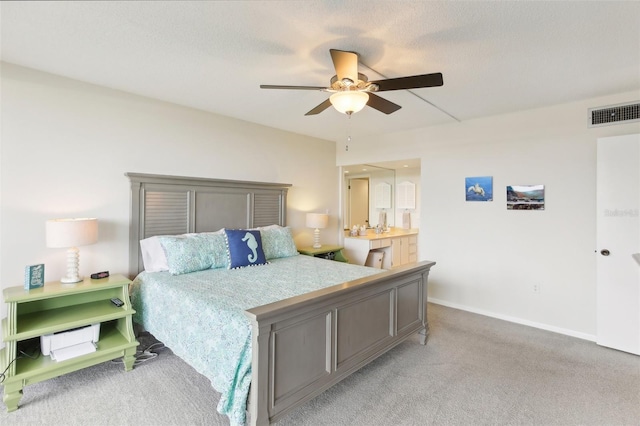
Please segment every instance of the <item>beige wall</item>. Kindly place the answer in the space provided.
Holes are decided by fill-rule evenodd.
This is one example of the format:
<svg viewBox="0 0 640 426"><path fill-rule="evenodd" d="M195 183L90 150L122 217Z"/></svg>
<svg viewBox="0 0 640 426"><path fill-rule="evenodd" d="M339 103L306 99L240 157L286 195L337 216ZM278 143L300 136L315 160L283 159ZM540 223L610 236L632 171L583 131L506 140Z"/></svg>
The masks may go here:
<svg viewBox="0 0 640 426"><path fill-rule="evenodd" d="M593 340L596 332L595 218L596 142L598 137L640 132L640 123L618 125L587 129L587 108L640 100L640 93L626 93L618 95L476 120L376 137L350 144L349 151L337 150L338 164L343 165L421 157L421 168L419 257L439 262L431 271L429 297L431 301ZM542 211L506 211L506 185L545 184L546 209ZM465 202L464 178L472 176L493 176L494 202ZM533 284L540 285L540 293L533 293Z"/></svg>
<svg viewBox="0 0 640 426"><path fill-rule="evenodd" d="M307 137L55 76L7 64L2 64L0 171L1 206L0 211L0 276L2 287L22 285L25 264L45 263L46 280L56 280L63 276L66 262L64 250L45 248L45 220L58 217L97 217L99 221L99 243L80 248L80 268L82 274L106 270L116 273L126 273L128 269L129 183L124 173L131 172L290 183L288 221L294 230L297 244L308 245L312 243L312 231L305 227L305 211L330 211L332 229L323 230L323 240L330 244L338 241L338 170L335 164L335 143ZM6 305L2 303L1 317L6 316Z"/></svg>
<svg viewBox="0 0 640 426"><path fill-rule="evenodd" d="M640 132L640 123L587 129L587 108L640 99L640 93L627 93L534 110L369 138L359 144L353 140L347 153L330 142L314 139L21 68L3 63L1 79L0 208L0 278L4 287L22 284L24 265L45 262L48 280L58 279L64 272L64 253L44 246L44 223L47 218L67 216L97 216L100 221L100 243L81 249L81 273L99 270L126 272L129 204L129 189L125 171L291 183L289 220L301 245L310 243L313 235L304 226L304 212L330 210L334 232L323 230L323 242L337 241L338 205L341 177L335 165L369 163L421 157L418 218L420 258L438 261L430 276L430 300L460 308L589 339L595 338L595 158L597 137ZM545 184L547 210L540 212L506 211L506 184ZM465 203L464 177L490 174L494 180L494 202ZM534 284L541 286L539 294L531 291ZM1 317L7 314L3 303Z"/></svg>

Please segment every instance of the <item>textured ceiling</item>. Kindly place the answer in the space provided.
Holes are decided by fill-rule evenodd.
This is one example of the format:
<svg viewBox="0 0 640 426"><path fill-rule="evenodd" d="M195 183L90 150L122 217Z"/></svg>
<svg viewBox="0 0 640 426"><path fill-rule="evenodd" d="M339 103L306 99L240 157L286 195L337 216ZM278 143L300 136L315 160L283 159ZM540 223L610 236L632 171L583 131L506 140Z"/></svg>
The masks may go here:
<svg viewBox="0 0 640 426"><path fill-rule="evenodd" d="M22 1L0 3L1 35L1 60L19 65L281 129L331 140L342 140L348 131L356 137L466 120L627 91L637 91L640 99L640 2L537 2L487 2L345 1L246 1L44 2ZM331 108L318 115L306 117L305 113L326 99L329 94L317 91L262 90L260 84L326 86L334 74L329 48L359 52L361 61L360 70L372 80L435 72L443 72L444 87L380 93L403 108L389 116L367 107L349 119Z"/></svg>

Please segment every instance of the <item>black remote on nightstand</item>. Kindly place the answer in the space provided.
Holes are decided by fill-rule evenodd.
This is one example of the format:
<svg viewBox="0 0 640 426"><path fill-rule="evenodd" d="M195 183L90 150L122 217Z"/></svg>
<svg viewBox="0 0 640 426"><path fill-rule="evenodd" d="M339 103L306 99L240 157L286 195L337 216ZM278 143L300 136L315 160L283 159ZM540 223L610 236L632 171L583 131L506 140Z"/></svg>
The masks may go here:
<svg viewBox="0 0 640 426"><path fill-rule="evenodd" d="M117 298L111 298L111 303L117 307L120 307L124 305L124 303L121 299Z"/></svg>

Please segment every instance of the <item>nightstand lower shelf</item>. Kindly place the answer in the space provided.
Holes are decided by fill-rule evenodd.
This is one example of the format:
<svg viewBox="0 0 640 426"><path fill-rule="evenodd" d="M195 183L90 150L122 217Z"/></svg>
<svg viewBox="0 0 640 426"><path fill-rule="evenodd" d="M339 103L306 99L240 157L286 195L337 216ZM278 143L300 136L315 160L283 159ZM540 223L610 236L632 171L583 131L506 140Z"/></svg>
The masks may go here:
<svg viewBox="0 0 640 426"><path fill-rule="evenodd" d="M111 360L130 353L132 357L135 353L137 346L137 342L128 342L126 337L121 334L117 329L114 324L106 323L101 324L100 340L96 343L97 348L95 352L67 360L59 362L52 360L50 356L45 356L38 352L37 359L23 358L19 359L16 363L16 374L10 378L5 379L5 384L14 380L19 381L25 380L25 384L35 383L102 362ZM126 370L130 370L136 358L132 358Z"/></svg>

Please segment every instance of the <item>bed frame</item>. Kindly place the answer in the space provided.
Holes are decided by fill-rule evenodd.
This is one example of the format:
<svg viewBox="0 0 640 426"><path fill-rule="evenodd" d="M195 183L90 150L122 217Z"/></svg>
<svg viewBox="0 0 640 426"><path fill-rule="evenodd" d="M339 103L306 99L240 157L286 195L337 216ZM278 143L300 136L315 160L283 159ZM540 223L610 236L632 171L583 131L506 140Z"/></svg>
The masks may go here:
<svg viewBox="0 0 640 426"><path fill-rule="evenodd" d="M252 324L252 369L251 390L248 403L250 424L265 425L280 419L289 412L322 392L416 333L420 334L421 344L426 344L428 334L427 311L427 282L429 271L435 262L423 261L411 265L323 289L245 311ZM130 274L132 278L143 269L138 240L152 236L212 231L222 228L249 228L274 224L286 225L286 200L289 184L251 182L127 173L131 183Z"/></svg>

